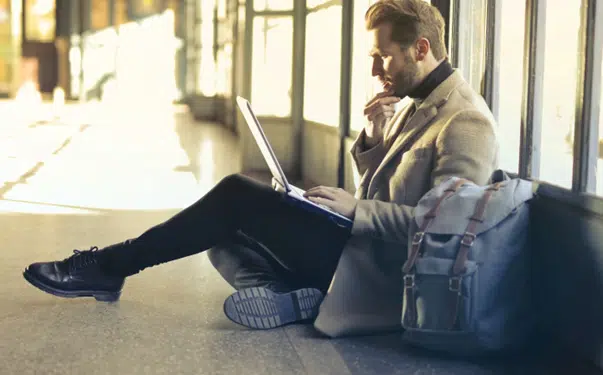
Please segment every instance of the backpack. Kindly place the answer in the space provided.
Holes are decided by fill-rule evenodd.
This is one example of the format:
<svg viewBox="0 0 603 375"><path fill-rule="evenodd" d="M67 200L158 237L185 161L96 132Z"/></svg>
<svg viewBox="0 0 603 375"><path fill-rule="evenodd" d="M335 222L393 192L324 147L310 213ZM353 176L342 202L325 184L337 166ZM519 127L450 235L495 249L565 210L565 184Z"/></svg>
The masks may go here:
<svg viewBox="0 0 603 375"><path fill-rule="evenodd" d="M403 341L421 347L453 354L470 355L517 349L525 344L534 325L531 313L529 234L529 202L534 195L532 183L521 179L511 179L500 170L494 173L489 186L479 186L469 181L455 177L449 178L423 196L416 206L409 230L408 257L402 269L404 291L402 313Z"/></svg>

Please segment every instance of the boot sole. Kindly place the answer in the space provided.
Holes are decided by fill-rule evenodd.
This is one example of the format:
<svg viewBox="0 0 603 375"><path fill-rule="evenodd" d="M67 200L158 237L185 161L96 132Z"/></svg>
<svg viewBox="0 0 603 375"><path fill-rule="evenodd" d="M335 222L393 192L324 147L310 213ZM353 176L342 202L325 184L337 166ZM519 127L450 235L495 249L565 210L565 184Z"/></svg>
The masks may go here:
<svg viewBox="0 0 603 375"><path fill-rule="evenodd" d="M24 278L31 284L41 290L52 295L65 298L94 297L97 301L108 302L116 302L120 297L121 291L114 292L104 291L82 290L61 290L47 284L42 281L26 269L23 273Z"/></svg>
<svg viewBox="0 0 603 375"><path fill-rule="evenodd" d="M255 329L271 329L295 322L313 319L317 316L319 306L323 299L323 295L321 291L311 288L305 288L286 293L276 293L266 288L258 287L254 287L236 291L224 301L224 313L232 321L243 326Z"/></svg>

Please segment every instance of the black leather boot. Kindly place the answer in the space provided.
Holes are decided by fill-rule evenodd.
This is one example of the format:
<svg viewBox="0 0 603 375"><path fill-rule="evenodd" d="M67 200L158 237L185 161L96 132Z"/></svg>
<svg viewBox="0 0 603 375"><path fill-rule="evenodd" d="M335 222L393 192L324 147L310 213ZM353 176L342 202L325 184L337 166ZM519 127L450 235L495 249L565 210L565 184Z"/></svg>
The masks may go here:
<svg viewBox="0 0 603 375"><path fill-rule="evenodd" d="M23 275L28 282L45 292L61 297L71 298L80 297L93 297L97 300L111 302L118 300L126 278L112 275L103 270L99 261L101 255L97 247L93 247L87 251L74 250L74 255L61 261L38 263L31 264L25 270Z"/></svg>

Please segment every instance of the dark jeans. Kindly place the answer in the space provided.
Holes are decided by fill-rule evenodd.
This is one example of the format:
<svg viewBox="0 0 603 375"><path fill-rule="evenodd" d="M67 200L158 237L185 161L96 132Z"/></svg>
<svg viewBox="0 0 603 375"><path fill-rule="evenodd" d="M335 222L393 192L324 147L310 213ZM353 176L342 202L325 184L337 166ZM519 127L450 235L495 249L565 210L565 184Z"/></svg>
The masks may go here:
<svg viewBox="0 0 603 375"><path fill-rule="evenodd" d="M271 268L277 276L295 284L326 290L330 283L344 246L350 234L348 229L343 229L321 215L306 211L290 204L284 199L282 194L271 187L241 175L232 175L225 178L203 197L165 222L151 228L138 237L105 248L102 257L104 266L110 272L124 276L132 275L146 268L199 253L213 248L217 255L212 257L212 263L222 263L222 268L228 268L228 256L232 256L233 267L248 267L252 269L259 264L259 269Z"/></svg>

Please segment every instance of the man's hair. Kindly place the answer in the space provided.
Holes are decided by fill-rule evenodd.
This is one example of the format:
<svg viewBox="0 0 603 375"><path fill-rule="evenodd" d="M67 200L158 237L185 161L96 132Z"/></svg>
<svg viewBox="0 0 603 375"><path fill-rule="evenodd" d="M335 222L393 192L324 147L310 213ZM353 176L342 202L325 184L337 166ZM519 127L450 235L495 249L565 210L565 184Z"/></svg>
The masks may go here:
<svg viewBox="0 0 603 375"><path fill-rule="evenodd" d="M437 60L447 57L446 47L444 34L445 30L445 22L440 12L432 5L422 0L379 0L371 5L365 14L366 26L368 30L372 30L383 24L388 23L392 24L392 31L391 40L399 43L402 48L408 48L418 39L422 37L429 40L432 52L434 56Z"/></svg>

